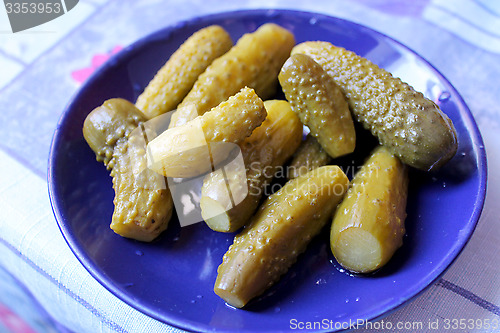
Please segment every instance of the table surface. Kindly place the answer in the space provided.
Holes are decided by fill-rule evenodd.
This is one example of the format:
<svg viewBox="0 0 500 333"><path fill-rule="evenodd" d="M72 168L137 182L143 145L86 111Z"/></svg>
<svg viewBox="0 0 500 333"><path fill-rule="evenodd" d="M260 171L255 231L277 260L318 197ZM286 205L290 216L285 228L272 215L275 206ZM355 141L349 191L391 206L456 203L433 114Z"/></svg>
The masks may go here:
<svg viewBox="0 0 500 333"><path fill-rule="evenodd" d="M451 321L457 318L456 332L500 332L500 239L499 214L495 207L500 198L500 84L500 2L493 0L422 0L415 1L381 0L320 0L308 2L301 0L249 0L237 1L193 0L147 1L80 0L74 8L59 18L23 32L12 34L6 12L0 7L0 152L0 295L0 332L54 332L68 330L78 332L178 332L178 330L144 315L119 300L93 279L75 257L63 239L53 215L47 192L47 162L50 143L58 120L70 98L93 72L112 55L141 37L176 22L196 16L232 10L264 8L284 8L322 13L354 21L379 31L405 44L429 61L454 85L473 113L483 137L488 159L488 189L483 213L472 238L457 260L439 280L414 300L383 318L384 323L423 323L424 329L420 330L417 325L404 331L427 331L428 323ZM460 329L460 319L470 324L469 318L477 322ZM498 328L486 328L488 322L498 324Z"/></svg>

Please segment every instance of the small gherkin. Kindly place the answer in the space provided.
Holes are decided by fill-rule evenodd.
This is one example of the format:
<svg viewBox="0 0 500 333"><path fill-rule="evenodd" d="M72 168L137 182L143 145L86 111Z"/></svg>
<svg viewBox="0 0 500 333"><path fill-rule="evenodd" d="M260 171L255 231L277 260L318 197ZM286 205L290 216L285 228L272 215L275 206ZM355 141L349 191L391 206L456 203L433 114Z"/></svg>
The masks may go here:
<svg viewBox="0 0 500 333"><path fill-rule="evenodd" d="M216 25L212 25L196 32L186 40L157 73L136 101L136 106L143 112L147 119L150 119L175 109L192 88L196 80L215 59L221 56L229 50L232 46L232 40L228 33L221 27Z"/></svg>
<svg viewBox="0 0 500 333"><path fill-rule="evenodd" d="M295 153L289 167L289 179L297 178L299 176L316 168L329 164L333 160L323 149L316 139L309 133L306 138L301 144Z"/></svg>
<svg viewBox="0 0 500 333"><path fill-rule="evenodd" d="M234 147L242 142L263 122L267 115L263 102L253 89L247 87L204 114L180 126L168 129L147 144L148 164L149 168L167 177L176 177L185 178L198 176L209 171L227 158Z"/></svg>
<svg viewBox="0 0 500 333"><path fill-rule="evenodd" d="M313 58L333 79L343 91L354 117L375 135L381 144L385 146L406 164L421 170L435 170L442 166L455 155L457 148L457 135L451 120L440 109L434 102L424 97L422 93L416 91L409 85L394 77L388 72L362 57L341 47L337 47L328 42L303 42L294 47L291 54L305 54Z"/></svg>
<svg viewBox="0 0 500 333"><path fill-rule="evenodd" d="M102 161L111 172L115 194L114 201L114 209L110 226L113 231L121 236L147 242L154 240L157 236L167 228L173 211L173 201L169 190L163 177L146 168L146 159L144 145L136 140L142 136L133 135L133 131L143 124L146 120L145 116L131 103L123 99L115 98L106 101L100 106L94 109L85 119L83 129L84 138L96 155L97 161ZM134 172L134 166L139 170L144 170L139 173Z"/></svg>
<svg viewBox="0 0 500 333"><path fill-rule="evenodd" d="M279 190L266 199L245 229L235 237L234 242L223 257L223 261L218 268L218 273L214 288L214 292L232 306L240 308L244 306L253 298L261 294L279 280L296 261L298 256L304 251L314 236L318 234L328 221L333 211L347 190L349 182L347 177L338 166L322 166L288 182Z"/></svg>
<svg viewBox="0 0 500 333"><path fill-rule="evenodd" d="M405 231L406 205L408 193L408 168L401 161L382 146L377 146L354 178L348 191L337 208L332 221L330 236L330 246L333 254L338 262L345 268L353 272L362 273L372 272L384 266L402 244Z"/></svg>
<svg viewBox="0 0 500 333"><path fill-rule="evenodd" d="M276 92L278 74L283 64L289 56L292 49L295 44L294 34L284 28L275 24L267 23L251 33L244 34L230 50L222 56L216 59L199 77L191 90L180 104L177 111L173 113L169 129L184 124L198 115L202 115L246 86L255 90L256 94L264 100L273 96ZM197 114L190 113L188 106L195 105Z"/></svg>
<svg viewBox="0 0 500 333"><path fill-rule="evenodd" d="M303 127L298 117L292 110L288 102L281 100L268 100L264 102L267 113L266 119L239 145L244 163L245 171L243 175L247 179L242 181L242 174L237 167L226 168L224 173L220 170L210 173L205 177L201 191L200 207L202 216L211 229L220 232L234 232L247 223L258 207L266 187L298 147L302 137ZM245 197L240 203L234 202L234 198Z"/></svg>
<svg viewBox="0 0 500 333"><path fill-rule="evenodd" d="M324 69L309 56L301 54L294 54L286 61L279 74L279 80L287 99L290 103L293 111L297 113L303 124L309 127L311 133L317 140L321 146L330 156L334 158L348 154L354 151L356 143L356 135L352 119L347 102L340 89Z"/></svg>
<svg viewBox="0 0 500 333"><path fill-rule="evenodd" d="M85 139L91 149L95 152L97 161L103 162L108 169L112 168L111 162L113 155L113 151L118 141L128 137L132 132L135 129L146 120L142 112L136 108L128 101L120 98L114 98L105 101L102 105L96 108L86 117L82 131Z"/></svg>

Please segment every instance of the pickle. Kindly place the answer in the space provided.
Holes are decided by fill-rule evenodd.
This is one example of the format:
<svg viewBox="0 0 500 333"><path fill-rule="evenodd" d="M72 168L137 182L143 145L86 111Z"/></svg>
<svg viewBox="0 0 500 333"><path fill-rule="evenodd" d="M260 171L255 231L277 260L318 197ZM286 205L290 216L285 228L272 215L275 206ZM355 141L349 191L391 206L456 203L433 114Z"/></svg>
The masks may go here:
<svg viewBox="0 0 500 333"><path fill-rule="evenodd" d="M232 41L228 33L222 27L215 25L211 25L196 32L184 42L157 73L136 101L136 105L144 114L149 119L175 109L193 86L199 75L211 64L213 60L221 56L229 50L232 46Z"/></svg>
<svg viewBox="0 0 500 333"><path fill-rule="evenodd" d="M122 99L112 99L105 102L90 113L85 120L83 129L84 137L91 148L96 154L98 160L103 162L111 172L115 194L114 201L114 208L111 225L111 229L121 236L142 241L151 241L167 228L173 209L173 203L170 192L164 178L146 168L145 143L137 142L137 139L143 139L142 131L139 135L132 135L145 121L143 114L131 103ZM134 170L144 170L141 172L134 172Z"/></svg>
<svg viewBox="0 0 500 333"><path fill-rule="evenodd" d="M251 134L253 130L261 124L266 116L266 111L262 100L258 97L253 89L243 88L240 92L221 103L205 114L196 118L181 126L168 129L150 142L147 147L148 157L148 167L153 170L168 177L178 177L182 178L198 176L212 169L229 156L233 148Z"/></svg>
<svg viewBox="0 0 500 333"><path fill-rule="evenodd" d="M147 242L154 240L158 235L166 229L172 215L173 207L173 201L164 177L146 167L145 148L130 141L119 141L114 150L113 156L114 164L111 173L115 193L114 204L115 208L112 216L111 229L121 236ZM131 163L140 163L144 166L141 173L135 174Z"/></svg>
<svg viewBox="0 0 500 333"><path fill-rule="evenodd" d="M347 189L349 183L348 179L338 166L325 166L313 170L306 174L288 182L279 191L268 197L252 219L248 227L235 237L234 242L224 256L222 264L218 267L218 274L214 288L215 293L231 305L240 308L253 298L261 294L281 277L297 259L298 255L303 252L310 241L323 227L331 217L333 211Z"/></svg>
<svg viewBox="0 0 500 333"><path fill-rule="evenodd" d="M287 99L291 104L293 111L297 113L303 124L309 127L311 133L317 140L323 149L333 158L348 154L354 151L355 147L356 134L348 105L340 89L329 75L311 58L302 54L295 54L286 61L279 74L279 80Z"/></svg>
<svg viewBox="0 0 500 333"><path fill-rule="evenodd" d="M314 169L328 164L333 160L323 149L316 139L309 133L304 141L303 141L294 155L292 161L289 166L289 174L288 172L289 179L293 179Z"/></svg>
<svg viewBox="0 0 500 333"><path fill-rule="evenodd" d="M268 23L263 25L254 32L243 35L233 47L225 54L217 59L201 74L191 90L181 103L178 109L172 116L170 128L184 124L198 115L202 115L212 108L236 93L245 86L255 89L257 95L264 99L269 98L275 94L279 70L290 54L291 50L295 44L294 35L287 30L277 25ZM190 108L184 108L189 105L194 105L196 112L192 113Z"/></svg>
<svg viewBox="0 0 500 333"><path fill-rule="evenodd" d="M246 168L245 172L246 176L245 187L238 186L241 182L239 170L225 168L225 172L212 172L205 177L201 191L202 195L200 201L201 213L208 226L213 230L223 232L234 232L246 224L256 210L264 192L264 187L269 184L275 175L279 172L279 168L291 157L300 144L303 128L296 114L292 111L288 102L276 100L268 100L263 103L267 111L267 116L262 125L256 128L240 145L241 151ZM230 200L244 197L241 202L237 203Z"/></svg>
<svg viewBox="0 0 500 333"><path fill-rule="evenodd" d="M397 158L393 155L383 146L378 146L354 178L350 188L341 204L337 207L331 227L330 243L332 252L339 263L345 268L353 272L364 273L373 272L386 264L401 245L405 230L404 225L408 183L407 167Z"/></svg>
<svg viewBox="0 0 500 333"><path fill-rule="evenodd" d="M95 154L97 161L102 162L107 166L112 158L114 148L118 140L128 137L130 134L138 125L146 120L143 114L130 103L126 100L118 98L106 100L101 106L94 109L85 119L83 129L83 134L86 141Z"/></svg>
<svg viewBox="0 0 500 333"><path fill-rule="evenodd" d="M457 148L457 135L451 120L439 108L435 103L424 97L422 93L416 91L409 85L394 77L388 72L367 60L351 52L327 42L306 42L298 45L293 49L292 54L302 53L311 57L323 67L344 92L354 117L375 135L381 144L385 146L403 162L415 168L428 171L437 169L443 165L455 155Z"/></svg>

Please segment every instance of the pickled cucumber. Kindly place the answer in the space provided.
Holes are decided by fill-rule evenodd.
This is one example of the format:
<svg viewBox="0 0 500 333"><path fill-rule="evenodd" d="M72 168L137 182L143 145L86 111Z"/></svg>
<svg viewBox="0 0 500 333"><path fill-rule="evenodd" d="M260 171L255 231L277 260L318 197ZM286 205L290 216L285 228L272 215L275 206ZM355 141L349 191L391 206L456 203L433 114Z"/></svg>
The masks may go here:
<svg viewBox="0 0 500 333"><path fill-rule="evenodd" d="M266 111L262 100L258 97L253 89L243 88L240 92L221 103L210 111L178 127L168 129L150 142L147 147L148 155L148 167L153 170L168 177L195 177L213 169L231 153L232 147L240 143L251 134L253 130L263 122L266 116Z"/></svg>
<svg viewBox="0 0 500 333"><path fill-rule="evenodd" d="M215 25L211 25L196 32L183 43L172 55L162 68L160 69L136 101L136 105L144 114L149 119L169 111L174 110L191 89L197 79L214 60L228 51L232 46L232 41L228 33L222 27Z"/></svg>
<svg viewBox="0 0 500 333"><path fill-rule="evenodd" d="M215 293L233 306L240 308L253 298L261 294L278 280L296 260L298 255L303 252L310 241L323 227L331 217L333 211L347 189L349 180L338 166L325 166L313 170L306 174L288 182L279 191L268 197L252 219L248 227L235 237L234 242L224 256L222 264L218 267L218 274L214 288Z"/></svg>
<svg viewBox="0 0 500 333"><path fill-rule="evenodd" d="M387 263L396 251L402 244L402 240L405 233L404 221L406 217L406 209L408 178L406 166L383 146L378 146L354 178L350 188L341 204L337 207L331 227L330 243L332 252L339 263L345 268L353 272L366 273L375 271Z"/></svg>
<svg viewBox="0 0 500 333"><path fill-rule="evenodd" d="M295 44L294 35L287 30L277 25L269 23L261 26L254 32L243 35L233 47L225 54L217 59L199 76L192 89L180 104L178 109L172 116L170 128L184 124L198 115L202 115L212 108L236 93L245 86L255 89L257 95L263 99L267 99L275 94L279 70L290 54L291 50ZM193 110L185 106L192 105L197 109L195 113L189 112Z"/></svg>
<svg viewBox="0 0 500 333"><path fill-rule="evenodd" d="M113 179L113 187L115 191L114 210L110 227L116 233L124 237L147 242L154 240L158 235L166 229L172 215L173 207L173 200L164 177L146 167L146 157L144 148L128 140L118 142L114 150L111 175ZM131 163L143 163L142 172L135 174Z"/></svg>
<svg viewBox="0 0 500 333"><path fill-rule="evenodd" d="M143 114L128 101L120 98L114 98L106 101L100 106L94 109L85 119L83 129L83 135L86 141L95 154L97 161L102 162L108 167L108 165L113 156L113 150L118 140L128 137L130 134L138 125L146 120Z"/></svg>
<svg viewBox="0 0 500 333"><path fill-rule="evenodd" d="M321 66L308 56L301 54L295 54L286 61L279 74L279 81L287 99L291 104L292 108L298 115L304 125L308 126L312 134L317 140L323 149L333 158L354 152L356 135L348 105L340 89L329 75L325 72Z"/></svg>
<svg viewBox="0 0 500 333"><path fill-rule="evenodd" d="M238 186L241 182L240 173L236 170L225 168L225 173L219 172L210 173L205 177L201 193L200 205L202 215L208 226L213 230L223 232L234 232L247 223L257 208L266 186L278 172L280 167L290 158L300 144L303 128L296 114L292 111L288 102L276 100L268 100L263 103L267 111L267 116L262 125L256 128L250 136L246 138L240 146L245 166L246 181L244 182L245 188ZM233 205L230 198L238 198L245 197L242 201ZM237 191L246 192L241 195Z"/></svg>
<svg viewBox="0 0 500 333"><path fill-rule="evenodd" d="M167 228L173 209L173 200L164 178L146 168L145 144L133 141L144 136L131 136L134 130L141 126L145 119L144 115L131 103L119 98L105 101L102 106L98 107L91 112L85 120L83 129L84 137L91 148L96 154L98 161L102 161L111 172L115 194L114 201L114 209L111 224L111 229L121 236L142 241L151 241ZM141 172L134 172L134 170L144 170Z"/></svg>
<svg viewBox="0 0 500 333"><path fill-rule="evenodd" d="M330 163L332 159L323 149L316 139L309 133L304 141L303 141L294 155L288 169L288 175L289 179L297 178L297 177L306 173L318 167L326 165Z"/></svg>
<svg viewBox="0 0 500 333"><path fill-rule="evenodd" d="M428 99L398 78L393 77L390 73L352 52L325 42L306 42L298 45L293 49L292 54L305 54L311 57L323 67L344 92L354 117L375 135L381 144L385 146L405 163L418 169L425 170L435 170L442 166L455 155L457 148L457 135L451 120L439 108L435 103Z"/></svg>

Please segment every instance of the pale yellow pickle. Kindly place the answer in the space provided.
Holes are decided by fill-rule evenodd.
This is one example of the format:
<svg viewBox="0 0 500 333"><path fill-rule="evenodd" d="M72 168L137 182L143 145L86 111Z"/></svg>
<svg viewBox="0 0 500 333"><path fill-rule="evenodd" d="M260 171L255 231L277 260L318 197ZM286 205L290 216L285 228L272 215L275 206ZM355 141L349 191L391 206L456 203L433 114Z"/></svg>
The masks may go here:
<svg viewBox="0 0 500 333"><path fill-rule="evenodd" d="M295 113L291 109L288 101L268 100L263 103L267 111L267 116L262 125L256 128L249 137L244 140L240 145L244 163L246 180L240 178L240 173L233 169L226 168L225 173L219 172L213 172L206 176L202 187L200 203L202 216L209 227L213 230L223 232L233 232L239 229L247 223L257 208L263 195L265 186L269 184L274 177L299 146L301 140L303 127ZM240 197L238 191L243 192L244 199L240 202L233 206L231 200Z"/></svg>
<svg viewBox="0 0 500 333"><path fill-rule="evenodd" d="M153 170L167 177L177 177L182 178L195 177L217 168L218 164L225 160L231 152L231 144L238 145L257 127L263 122L267 114L262 100L258 97L253 89L243 88L240 92L221 103L205 114L194 119L183 125L174 128L170 128L151 141L147 146L148 160L148 167Z"/></svg>
<svg viewBox="0 0 500 333"><path fill-rule="evenodd" d="M352 272L363 273L373 272L386 264L401 245L405 231L404 223L406 216L406 206L408 187L408 180L407 167L383 146L378 146L354 178L350 188L342 202L337 208L332 222L330 240L331 250L337 261L345 268Z"/></svg>

